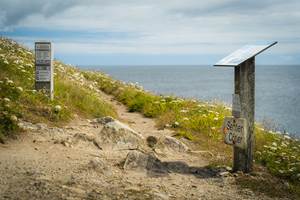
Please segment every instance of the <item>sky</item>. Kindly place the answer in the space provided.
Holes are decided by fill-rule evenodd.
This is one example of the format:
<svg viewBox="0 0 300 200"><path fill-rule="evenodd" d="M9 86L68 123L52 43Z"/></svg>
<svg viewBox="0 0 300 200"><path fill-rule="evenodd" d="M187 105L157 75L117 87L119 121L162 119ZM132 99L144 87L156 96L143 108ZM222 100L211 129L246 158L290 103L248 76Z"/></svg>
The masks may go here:
<svg viewBox="0 0 300 200"><path fill-rule="evenodd" d="M0 0L0 35L14 39L32 49L35 41L45 40L54 42L55 58L74 65L155 65L214 64L219 60L242 46L249 44L266 44L278 40L278 44L258 56L256 60L258 64L300 64L300 0L211 0L207 1L193 0L46 0Z"/></svg>

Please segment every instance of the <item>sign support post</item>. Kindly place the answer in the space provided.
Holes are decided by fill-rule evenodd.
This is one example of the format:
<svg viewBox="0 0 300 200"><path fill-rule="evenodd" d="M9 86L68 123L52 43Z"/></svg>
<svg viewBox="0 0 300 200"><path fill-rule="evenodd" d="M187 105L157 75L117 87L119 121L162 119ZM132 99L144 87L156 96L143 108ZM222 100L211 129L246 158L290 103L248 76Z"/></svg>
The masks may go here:
<svg viewBox="0 0 300 200"><path fill-rule="evenodd" d="M232 123L226 117L224 121L225 127L224 125L225 143L233 145L233 171L242 171L247 173L252 171L253 163L253 155L255 139L254 127L255 115L255 56L276 44L278 42L274 42L268 45L248 45L234 52L221 60L213 66L234 67L234 85L233 106L232 110L233 122L243 120L245 120L244 127L240 128L235 126L232 127Z"/></svg>
<svg viewBox="0 0 300 200"><path fill-rule="evenodd" d="M53 52L52 43L50 42L35 42L35 78L35 89L38 90L44 90L50 98L52 101L53 99L54 92L53 71Z"/></svg>
<svg viewBox="0 0 300 200"><path fill-rule="evenodd" d="M250 172L252 168L253 162L254 136L254 127L255 105L255 57L252 57L236 67L235 66L234 73L234 86L235 94L239 95L240 99L241 111L240 113L234 113L233 111L233 116L237 118L243 118L247 120L247 127L245 127L247 132L246 144L247 144L245 149L237 148L239 147L234 146L233 171L239 171Z"/></svg>

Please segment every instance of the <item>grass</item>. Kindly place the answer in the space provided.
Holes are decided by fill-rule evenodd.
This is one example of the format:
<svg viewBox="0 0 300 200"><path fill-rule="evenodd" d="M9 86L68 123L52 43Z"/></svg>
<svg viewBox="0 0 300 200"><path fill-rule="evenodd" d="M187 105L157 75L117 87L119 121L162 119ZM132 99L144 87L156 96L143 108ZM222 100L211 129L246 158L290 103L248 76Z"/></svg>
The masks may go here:
<svg viewBox="0 0 300 200"><path fill-rule="evenodd" d="M78 69L64 64L57 61L54 62L55 70L55 97L52 102L42 91L34 91L34 56L32 52L9 39L1 38L0 41L0 140L4 143L4 138L19 131L17 124L19 118L33 122L42 122L58 126L66 123L73 119L75 115L86 117L99 117L109 115L115 117L116 113L112 106L103 100L101 98L94 89L90 87L90 83L83 78Z"/></svg>
<svg viewBox="0 0 300 200"><path fill-rule="evenodd" d="M185 99L169 96L159 96L143 90L142 87L131 83L126 83L114 80L107 75L97 72L82 72L85 78L96 83L98 88L107 93L112 95L119 101L126 105L131 112L139 112L148 117L156 118L158 128L170 128L176 132L175 136L184 138L192 141L199 146L200 150L207 150L211 152L215 155L211 160L211 166L231 165L232 161L232 147L224 144L221 128L224 117L231 115L231 109L218 102L211 103L190 99ZM300 196L300 141L283 134L278 134L269 130L265 130L260 124L255 124L255 158L254 162L255 166L261 166L266 168L271 175L291 184L288 190ZM239 182L246 187L255 187L255 181L251 180L253 184L245 184L244 179Z"/></svg>
<svg viewBox="0 0 300 200"><path fill-rule="evenodd" d="M218 102L207 102L190 99L184 99L172 96L156 95L145 91L139 85L117 81L102 73L89 71L81 71L73 67L57 61L55 63L55 100L51 101L41 92L33 91L34 83L33 54L29 51L10 40L1 38L0 46L0 139L17 131L16 118L22 118L29 121L51 123L57 125L67 122L72 119L75 114L87 117L98 117L106 115L116 116L116 114L112 107L97 95L97 91L101 90L108 94L112 95L120 102L127 106L130 112L139 112L148 117L155 118L158 129L167 128L174 130L176 137L193 141L200 149L212 152L215 156L211 158L211 165L231 165L232 159L232 147L224 144L221 128L224 117L231 115L231 109ZM286 135L278 134L264 128L256 123L255 132L255 169L265 168L274 177L290 184L289 191L300 196L300 142ZM243 179L238 180L241 186L255 189L255 186L272 179L267 177L264 181L251 180ZM58 113L55 108L58 104L62 108ZM260 185L266 189L265 183ZM260 189L264 193L264 188Z"/></svg>

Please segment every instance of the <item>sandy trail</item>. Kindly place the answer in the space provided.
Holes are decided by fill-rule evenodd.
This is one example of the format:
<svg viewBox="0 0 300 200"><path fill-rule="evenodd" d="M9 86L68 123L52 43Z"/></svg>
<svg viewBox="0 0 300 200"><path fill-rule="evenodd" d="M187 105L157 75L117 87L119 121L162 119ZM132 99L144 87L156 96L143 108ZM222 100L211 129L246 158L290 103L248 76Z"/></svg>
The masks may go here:
<svg viewBox="0 0 300 200"><path fill-rule="evenodd" d="M78 135L87 135L91 136L99 134L104 125L90 123L90 120L77 118L64 128L49 127L42 124L29 124L27 132L20 135L17 140L12 140L0 145L0 199L128 199L272 199L260 194L255 194L249 190L239 188L235 183L234 177L224 177L216 175L206 168L207 161L199 155L193 155L186 153L172 152L163 156L157 155L158 159L171 169L162 173L155 173L150 169L143 171L124 170L123 166L126 156L131 150L111 151L101 149L91 141ZM153 119L146 118L139 114L127 112L126 107L113 100L111 96L105 94L101 94L106 100L111 102L116 109L121 121L125 122L132 128L146 137L152 135L159 137L165 135L173 135L171 130L157 130Z"/></svg>

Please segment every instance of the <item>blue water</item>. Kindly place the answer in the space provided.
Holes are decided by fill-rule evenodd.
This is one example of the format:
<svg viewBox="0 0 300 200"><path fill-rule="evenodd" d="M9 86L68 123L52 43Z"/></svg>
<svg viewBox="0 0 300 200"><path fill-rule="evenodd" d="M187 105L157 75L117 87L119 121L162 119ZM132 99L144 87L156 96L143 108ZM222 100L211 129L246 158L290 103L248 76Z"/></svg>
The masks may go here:
<svg viewBox="0 0 300 200"><path fill-rule="evenodd" d="M231 96L233 92L233 85L234 79L233 68L205 66L103 66L97 67L93 66L85 67L86 68L99 70L108 74L117 79L129 82L137 82L144 87L144 89L152 91L158 94L172 94L178 96L196 98L204 100L213 100L217 99L226 103L231 104ZM285 131L300 136L300 66L256 66L256 96L255 109L256 121L263 122L271 127L281 131Z"/></svg>

